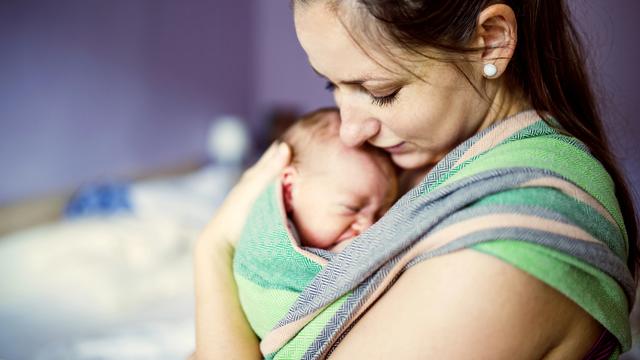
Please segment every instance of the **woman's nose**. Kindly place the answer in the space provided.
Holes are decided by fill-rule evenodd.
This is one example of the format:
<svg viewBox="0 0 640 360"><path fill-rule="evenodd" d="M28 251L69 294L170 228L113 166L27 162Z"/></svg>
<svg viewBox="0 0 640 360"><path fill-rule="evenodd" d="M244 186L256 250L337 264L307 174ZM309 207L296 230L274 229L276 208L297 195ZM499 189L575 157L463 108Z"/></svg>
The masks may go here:
<svg viewBox="0 0 640 360"><path fill-rule="evenodd" d="M376 135L380 130L380 123L375 119L364 114L360 114L355 110L347 108L343 105L340 112L341 117L340 134L341 141L346 145L350 147L356 147L361 145Z"/></svg>

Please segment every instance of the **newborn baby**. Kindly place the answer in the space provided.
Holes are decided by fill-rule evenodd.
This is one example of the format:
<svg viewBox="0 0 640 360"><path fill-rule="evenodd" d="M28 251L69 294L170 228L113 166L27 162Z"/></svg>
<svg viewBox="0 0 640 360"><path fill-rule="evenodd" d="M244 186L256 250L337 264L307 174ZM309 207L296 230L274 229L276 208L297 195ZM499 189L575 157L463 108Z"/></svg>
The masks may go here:
<svg viewBox="0 0 640 360"><path fill-rule="evenodd" d="M284 206L288 217L291 221L292 230L297 231L301 245L316 248L329 249L341 242L357 236L376 221L391 205L397 194L397 182L391 161L386 154L378 149L368 146L357 148L350 148L342 144L339 138L339 116L337 110L323 108L302 118L284 134L282 140L292 147L292 164L283 171L281 178Z"/></svg>
<svg viewBox="0 0 640 360"><path fill-rule="evenodd" d="M281 139L292 148L292 163L284 169L279 179L259 197L250 214L236 249L234 257L234 272L241 304L250 324L261 339L287 311L298 295L320 270L333 253L337 252L370 226L389 209L397 195L397 180L391 160L383 151L367 145L356 148L350 148L342 144L339 138L340 119L336 109L322 109L306 115L289 128Z"/></svg>

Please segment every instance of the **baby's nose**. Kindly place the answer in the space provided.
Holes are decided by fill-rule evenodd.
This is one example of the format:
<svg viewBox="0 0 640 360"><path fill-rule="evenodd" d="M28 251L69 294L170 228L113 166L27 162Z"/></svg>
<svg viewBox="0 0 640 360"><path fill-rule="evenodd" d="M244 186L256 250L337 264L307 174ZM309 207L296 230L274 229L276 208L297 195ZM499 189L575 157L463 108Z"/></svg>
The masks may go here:
<svg viewBox="0 0 640 360"><path fill-rule="evenodd" d="M369 216L364 216L365 215L358 217L358 218L351 227L358 232L358 234L362 233L363 232L370 227L373 223L373 217Z"/></svg>

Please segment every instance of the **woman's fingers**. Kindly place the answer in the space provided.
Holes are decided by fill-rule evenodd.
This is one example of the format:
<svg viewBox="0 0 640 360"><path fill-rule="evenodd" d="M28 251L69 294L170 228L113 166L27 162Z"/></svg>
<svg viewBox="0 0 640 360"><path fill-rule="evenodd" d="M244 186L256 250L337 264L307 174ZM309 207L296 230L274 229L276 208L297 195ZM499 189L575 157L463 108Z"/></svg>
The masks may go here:
<svg viewBox="0 0 640 360"><path fill-rule="evenodd" d="M265 185L274 178L290 163L291 151L287 143L276 141L271 145L258 161L258 162L245 172L244 177L250 177L255 176L266 180Z"/></svg>
<svg viewBox="0 0 640 360"><path fill-rule="evenodd" d="M280 142L278 146L277 163L278 168L281 170L286 166L290 164L291 158L291 150L288 144L283 142Z"/></svg>
<svg viewBox="0 0 640 360"><path fill-rule="evenodd" d="M272 144L256 163L242 175L239 181L230 192L214 217L200 237L204 243L214 238L222 239L233 246L239 239L244 224L253 204L257 198L271 182L273 182L276 178L289 163L291 158L291 150L287 143L277 142Z"/></svg>

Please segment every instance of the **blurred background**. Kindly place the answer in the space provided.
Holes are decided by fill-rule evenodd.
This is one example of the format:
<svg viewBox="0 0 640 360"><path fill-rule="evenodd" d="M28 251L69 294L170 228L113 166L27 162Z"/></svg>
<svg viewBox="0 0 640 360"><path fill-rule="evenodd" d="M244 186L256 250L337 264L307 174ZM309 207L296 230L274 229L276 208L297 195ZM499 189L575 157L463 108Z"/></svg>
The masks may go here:
<svg viewBox="0 0 640 360"><path fill-rule="evenodd" d="M190 249L192 242L244 167L256 157L278 131L292 121L298 113L333 104L322 80L312 72L296 39L288 1L176 0L60 0L56 1L0 0L0 237L0 359L177 359L186 357L193 348L193 309ZM636 0L568 0L590 50L589 63L602 104L611 141L631 184L640 191L640 153L635 147L640 131L640 99L638 95L640 52L637 41L640 2ZM640 354L626 354L626 359L640 358Z"/></svg>

